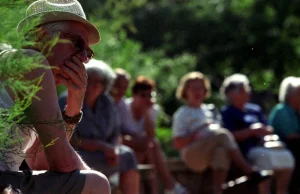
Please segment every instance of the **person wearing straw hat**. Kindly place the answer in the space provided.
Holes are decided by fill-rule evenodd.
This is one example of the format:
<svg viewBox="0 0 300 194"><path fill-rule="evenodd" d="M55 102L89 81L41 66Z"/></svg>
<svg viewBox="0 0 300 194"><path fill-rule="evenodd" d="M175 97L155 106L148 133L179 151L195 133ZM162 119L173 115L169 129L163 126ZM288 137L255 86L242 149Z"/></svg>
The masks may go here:
<svg viewBox="0 0 300 194"><path fill-rule="evenodd" d="M101 173L90 169L73 149L68 142L76 125L80 122L82 115L81 110L87 82L87 74L84 66L93 56L93 51L88 47L100 41L100 35L96 27L87 20L84 12L80 4L77 0L39 0L32 3L27 9L26 16L19 24L17 28L19 32L24 33L27 40L35 43L21 50L7 49L0 51L0 59L2 64L10 59L21 55L31 59L36 63L41 64L47 68L38 68L24 75L24 79L29 80L33 80L42 76L42 79L39 86L41 89L36 94L37 98L33 99L28 111L27 119L30 123L31 130L36 132L37 138L29 138L23 141L21 146L15 149L29 148L31 158L33 163L39 163L41 159L45 159L49 167L49 171L26 171L20 172L15 171L6 163L5 171L0 169L0 187L6 184L10 184L14 188L20 189L22 193L70 193L74 194L79 193L99 193L106 194L110 193L110 187L106 177ZM68 90L67 104L65 108L61 113L58 105L56 85L64 84ZM9 89L2 87L0 95L2 108L7 108L13 106L17 96L11 93ZM0 79L4 81L10 77Z"/></svg>

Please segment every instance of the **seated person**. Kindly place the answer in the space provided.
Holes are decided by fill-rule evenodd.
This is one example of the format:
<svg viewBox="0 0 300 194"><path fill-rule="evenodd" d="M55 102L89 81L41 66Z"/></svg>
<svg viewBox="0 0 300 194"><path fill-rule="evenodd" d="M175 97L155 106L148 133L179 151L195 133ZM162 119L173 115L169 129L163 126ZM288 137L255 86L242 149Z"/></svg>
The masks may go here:
<svg viewBox="0 0 300 194"><path fill-rule="evenodd" d="M128 86L130 75L120 68L116 70L117 77L116 81L111 91L112 96L113 96L118 106L118 110L121 116L122 122L123 143L133 149L136 153L137 159L140 164L153 164L155 168L162 178L169 193L176 194L187 194L187 190L174 180L171 175L166 166L164 157L158 142L155 139L155 125L158 114L159 108L157 104L155 104L155 85L154 81L143 76L139 76L135 81L132 90L133 97L129 99L124 100L124 95ZM158 185L157 178L152 177L151 184L152 194L158 193Z"/></svg>
<svg viewBox="0 0 300 194"><path fill-rule="evenodd" d="M173 122L172 126L173 134L173 144L175 148L181 151L181 155L184 162L189 168L197 172L201 172L210 166L213 170L213 184L215 185L214 194L222 194L222 185L225 181L227 177L227 173L230 167L230 162L231 160L248 175L254 174L254 169L244 160L234 139L230 132L220 127L218 116L212 106L210 105L203 104L203 100L209 97L210 93L210 84L207 78L200 72L191 72L182 77L179 85L177 89L177 98L185 102L185 104L176 111L173 116Z"/></svg>
<svg viewBox="0 0 300 194"><path fill-rule="evenodd" d="M300 194L300 187L297 180L300 180L300 148L299 150L300 144L300 78L296 77L287 77L282 81L279 92L279 101L280 103L275 106L271 112L269 118L269 124L274 128L274 132L286 143L287 147L292 153L295 159L296 163L295 169L294 171L290 189L291 189L290 193Z"/></svg>
<svg viewBox="0 0 300 194"><path fill-rule="evenodd" d="M294 166L294 161L293 157L289 151L283 147L279 148L267 148L261 145L260 144L264 137L264 136L272 134L273 128L267 124L261 109L258 105L248 103L251 90L248 79L245 75L239 74L234 74L234 75L227 77L224 81L221 88L221 92L225 97L227 104L221 111L224 127L230 130L238 143L243 154L257 167L264 170L275 170L276 186L276 194L284 194L288 193L288 187ZM259 190L260 194L267 194L271 193L270 188L270 180L266 180L259 185Z"/></svg>
<svg viewBox="0 0 300 194"><path fill-rule="evenodd" d="M137 162L133 151L129 147L119 144L120 124L115 105L108 92L115 78L115 74L111 68L108 65L101 61L95 60L91 60L86 66L88 77L88 84L86 90L83 106L83 116L81 121L72 137L70 142L89 166L94 169L103 173L107 176L109 176L116 172L120 172L120 187L123 194L139 194L139 174L137 170ZM60 105L62 109L65 107L67 97L63 95L60 99Z"/></svg>
<svg viewBox="0 0 300 194"><path fill-rule="evenodd" d="M24 72L17 71L17 75L12 72L1 74L1 82L4 83L8 80L21 79L28 84L36 84L32 89L41 88L35 94L35 98L29 98L35 92L31 91L13 92L8 84L1 86L0 101L1 112L14 107L19 111L25 107L20 107L18 102L28 102L29 106L24 115L25 119L11 130L13 136L11 140L18 143L10 150L4 150L11 153L10 158L18 164L12 166L5 160L1 162L0 177L0 187L8 183L25 194L32 193L61 193L88 194L97 193L108 194L110 189L107 179L102 173L92 170L84 163L68 142L66 131L67 126L75 126L80 115L82 101L86 85L86 71L83 64L89 61L92 57L92 51L89 46L97 43L100 39L99 33L96 27L86 20L85 15L79 2L75 0L39 0L32 3L27 10L27 16L19 23L18 31L34 32L24 38L34 43L19 50L13 49L0 49L0 64L6 66L13 65ZM17 172L16 167L20 165L21 160L17 156L18 152L24 154L25 149L31 147L35 139L40 139L43 146L42 152L48 166L47 171L35 171ZM62 115L58 105L56 85L64 84L72 95L68 100L68 106ZM5 117L1 117L1 124L13 124ZM25 67L30 63L43 66L33 69ZM40 16L42 18L36 23L32 21ZM75 118L70 124L66 118ZM31 23L36 24L33 28L27 28ZM22 129L26 125L26 134ZM1 160L5 154L1 151ZM39 82L33 80L40 80Z"/></svg>

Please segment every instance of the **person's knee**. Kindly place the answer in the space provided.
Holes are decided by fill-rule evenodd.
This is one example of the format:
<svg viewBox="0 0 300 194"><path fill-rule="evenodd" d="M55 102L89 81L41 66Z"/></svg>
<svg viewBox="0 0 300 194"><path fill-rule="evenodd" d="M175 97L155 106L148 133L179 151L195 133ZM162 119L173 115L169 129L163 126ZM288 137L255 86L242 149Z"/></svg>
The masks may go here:
<svg viewBox="0 0 300 194"><path fill-rule="evenodd" d="M237 145L235 140L231 132L224 128L221 128L217 130L216 137L216 141L218 141L219 145L222 146L223 146L229 149L237 149L238 147L238 145Z"/></svg>
<svg viewBox="0 0 300 194"><path fill-rule="evenodd" d="M219 143L220 145L224 145L223 144L228 142L229 136L228 138L228 133L227 133L222 130L220 130L216 135L216 139Z"/></svg>
<svg viewBox="0 0 300 194"><path fill-rule="evenodd" d="M130 148L126 146L122 146L122 151L120 157L121 163L130 164L135 167L137 167L137 160L135 152Z"/></svg>
<svg viewBox="0 0 300 194"><path fill-rule="evenodd" d="M82 174L83 172L86 176L85 184L82 193L85 194L92 194L97 193L106 194L110 194L110 186L107 177L103 174L99 172L90 170L88 171L83 171Z"/></svg>
<svg viewBox="0 0 300 194"><path fill-rule="evenodd" d="M226 171L229 170L231 161L229 156L228 154L228 150L222 147L217 147L213 155L212 162L212 167L215 169L221 169Z"/></svg>

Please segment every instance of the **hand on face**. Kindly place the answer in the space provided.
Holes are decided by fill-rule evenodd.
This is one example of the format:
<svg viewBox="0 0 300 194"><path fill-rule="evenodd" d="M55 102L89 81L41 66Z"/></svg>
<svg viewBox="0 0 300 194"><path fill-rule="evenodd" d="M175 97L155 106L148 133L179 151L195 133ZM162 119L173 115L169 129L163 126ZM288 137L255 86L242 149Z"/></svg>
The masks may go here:
<svg viewBox="0 0 300 194"><path fill-rule="evenodd" d="M67 115L71 116L75 115L79 113L82 107L84 97L86 89L87 81L87 75L85 67L83 63L80 59L80 57L78 54L73 56L70 60L66 60L64 64L60 69L62 73L56 75L57 84L63 84L67 87L68 91L67 103L67 107L66 111Z"/></svg>

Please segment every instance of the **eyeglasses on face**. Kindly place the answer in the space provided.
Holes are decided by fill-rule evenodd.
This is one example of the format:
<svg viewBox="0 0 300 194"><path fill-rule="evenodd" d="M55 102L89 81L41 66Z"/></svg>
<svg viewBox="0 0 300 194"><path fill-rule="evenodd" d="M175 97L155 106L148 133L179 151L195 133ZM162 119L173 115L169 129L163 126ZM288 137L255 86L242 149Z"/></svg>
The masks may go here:
<svg viewBox="0 0 300 194"><path fill-rule="evenodd" d="M61 33L63 37L71 41L72 45L76 51L78 53L85 52L87 57L89 60L93 58L94 57L94 53L92 49L87 46L86 45L85 41L79 36L75 36L67 33Z"/></svg>

